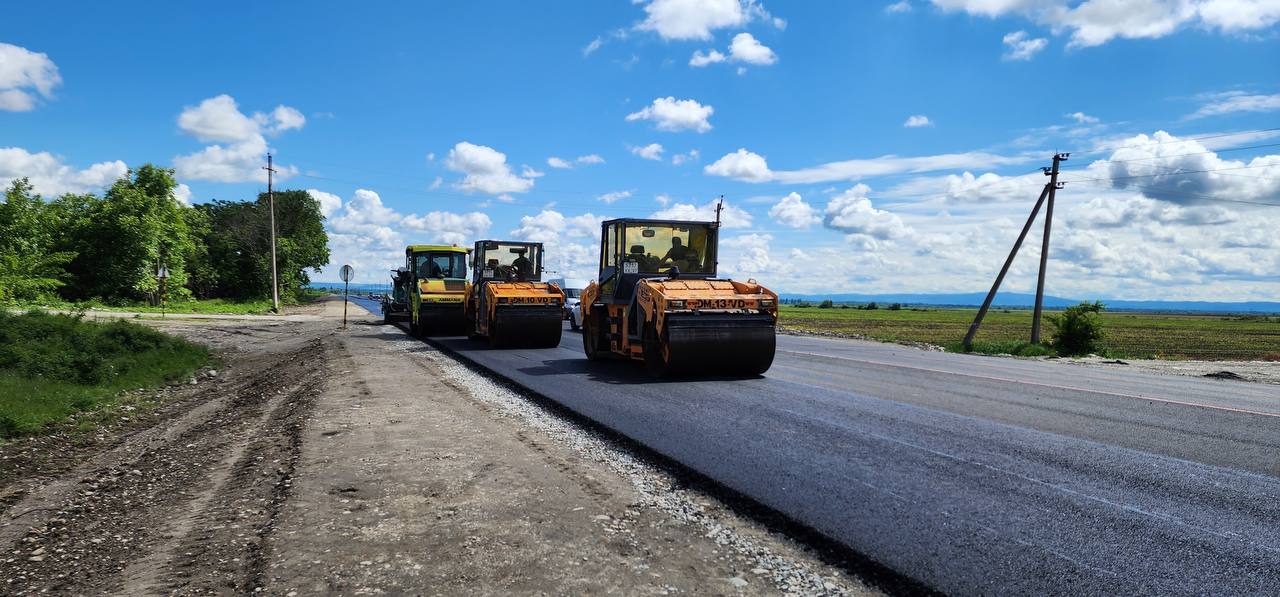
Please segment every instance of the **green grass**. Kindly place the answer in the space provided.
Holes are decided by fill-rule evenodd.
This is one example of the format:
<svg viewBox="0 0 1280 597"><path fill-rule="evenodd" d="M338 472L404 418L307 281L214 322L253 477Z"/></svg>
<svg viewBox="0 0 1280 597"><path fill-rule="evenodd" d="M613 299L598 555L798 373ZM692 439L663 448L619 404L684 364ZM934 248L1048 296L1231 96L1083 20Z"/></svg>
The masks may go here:
<svg viewBox="0 0 1280 597"><path fill-rule="evenodd" d="M152 313L219 314L249 315L270 313L272 306L271 299L260 299L237 300L225 299L212 299L169 301L164 308L144 302L131 302L112 304L96 301L69 302L56 299L19 303L12 306L19 308L28 308L70 310L95 310ZM282 305L294 305L312 302L327 294L322 291L305 289L292 296L286 295L281 297Z"/></svg>
<svg viewBox="0 0 1280 597"><path fill-rule="evenodd" d="M0 312L0 439L35 433L80 411L107 412L119 403L124 391L155 387L186 378L210 359L207 350L203 347L134 323L120 321L98 324L73 316L33 312L16 315Z"/></svg>
<svg viewBox="0 0 1280 597"><path fill-rule="evenodd" d="M1102 317L1106 334L1103 342L1108 356L1131 358L1206 359L1213 360L1280 360L1280 318L1117 312L1103 312ZM957 350L976 313L975 309L929 309L877 310L805 308L783 305L780 318L781 325L797 331L847 334L894 342L923 342ZM1010 353L1029 340L1032 314L1029 310L993 310L989 311L975 341L975 352ZM1055 328L1046 320L1042 322L1042 341L1049 341ZM1037 348L1024 346L1020 349L1030 353Z"/></svg>

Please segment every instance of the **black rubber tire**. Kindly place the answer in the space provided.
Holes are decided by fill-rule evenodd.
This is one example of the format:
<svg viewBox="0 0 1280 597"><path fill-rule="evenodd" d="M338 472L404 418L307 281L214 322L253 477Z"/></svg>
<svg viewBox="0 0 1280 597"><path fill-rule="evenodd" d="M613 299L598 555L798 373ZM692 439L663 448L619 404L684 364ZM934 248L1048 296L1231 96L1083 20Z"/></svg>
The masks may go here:
<svg viewBox="0 0 1280 597"><path fill-rule="evenodd" d="M490 322L488 328L488 340L490 348L502 348L505 344L505 338L502 337L502 331L498 325L497 319L495 316Z"/></svg>
<svg viewBox="0 0 1280 597"><path fill-rule="evenodd" d="M654 325L650 323L645 325L642 337L643 356L646 369L650 376L656 378L663 378L672 374L675 370L662 354L663 345Z"/></svg>
<svg viewBox="0 0 1280 597"><path fill-rule="evenodd" d="M553 329L549 329L547 336L536 346L539 348L553 348L559 346L562 339L563 329L562 321L557 320Z"/></svg>
<svg viewBox="0 0 1280 597"><path fill-rule="evenodd" d="M594 317L583 316L582 333L584 352L588 360L593 361L597 361L604 360L607 354L600 349L601 331L596 329L598 323Z"/></svg>

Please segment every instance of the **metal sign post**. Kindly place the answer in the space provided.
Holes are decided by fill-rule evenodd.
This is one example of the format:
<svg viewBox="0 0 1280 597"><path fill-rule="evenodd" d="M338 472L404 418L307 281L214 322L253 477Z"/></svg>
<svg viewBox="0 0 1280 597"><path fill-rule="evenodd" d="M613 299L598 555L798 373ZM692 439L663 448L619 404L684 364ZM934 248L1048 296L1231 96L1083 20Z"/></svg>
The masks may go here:
<svg viewBox="0 0 1280 597"><path fill-rule="evenodd" d="M353 276L354 272L353 268L349 265L343 265L340 271L340 276L344 284L344 300L343 323L343 329L346 329L347 325L347 307L349 282Z"/></svg>
<svg viewBox="0 0 1280 597"><path fill-rule="evenodd" d="M160 303L162 310L162 319L165 318L166 304L167 300L167 280L169 276L169 270L164 266L160 266L157 270L157 277L159 280L161 288L160 293Z"/></svg>

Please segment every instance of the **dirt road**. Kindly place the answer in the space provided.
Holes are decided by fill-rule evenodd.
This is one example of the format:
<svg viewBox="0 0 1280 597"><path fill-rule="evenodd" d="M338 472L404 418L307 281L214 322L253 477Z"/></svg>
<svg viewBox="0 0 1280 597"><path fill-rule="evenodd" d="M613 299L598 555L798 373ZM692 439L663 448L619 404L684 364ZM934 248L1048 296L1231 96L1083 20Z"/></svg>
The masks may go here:
<svg viewBox="0 0 1280 597"><path fill-rule="evenodd" d="M298 317L157 321L147 323L208 343L222 355L218 371L165 391L163 406L72 442L62 435L0 445L0 546L0 593L237 594L307 595L312 594L865 594L871 589L810 551L749 519L609 439L578 427L370 316L357 316L346 330L340 329L341 301L330 301L299 308Z"/></svg>

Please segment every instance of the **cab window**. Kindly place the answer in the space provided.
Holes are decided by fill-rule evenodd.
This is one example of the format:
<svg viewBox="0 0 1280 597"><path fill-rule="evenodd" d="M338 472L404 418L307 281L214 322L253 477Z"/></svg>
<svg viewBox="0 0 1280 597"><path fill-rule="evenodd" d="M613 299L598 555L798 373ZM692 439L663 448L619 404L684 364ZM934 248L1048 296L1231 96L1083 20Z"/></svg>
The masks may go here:
<svg viewBox="0 0 1280 597"><path fill-rule="evenodd" d="M674 265L683 273L714 273L714 257L708 253L710 229L705 225L646 224L627 224L624 235L623 273L638 273L642 274L667 273Z"/></svg>
<svg viewBox="0 0 1280 597"><path fill-rule="evenodd" d="M415 253L415 270L419 278L464 278L466 270L465 255L461 253L450 252Z"/></svg>
<svg viewBox="0 0 1280 597"><path fill-rule="evenodd" d="M486 278L506 280L513 277L527 281L535 281L540 279L541 267L541 246L526 244L494 242L484 246L481 258L483 262L478 264L481 278Z"/></svg>

